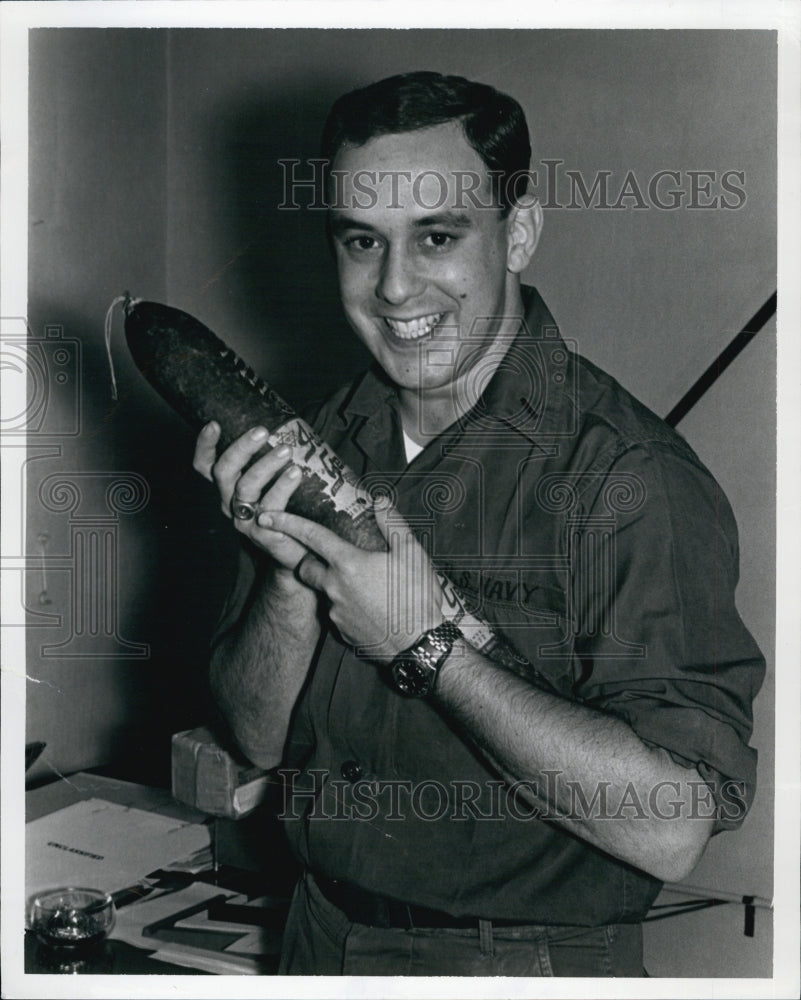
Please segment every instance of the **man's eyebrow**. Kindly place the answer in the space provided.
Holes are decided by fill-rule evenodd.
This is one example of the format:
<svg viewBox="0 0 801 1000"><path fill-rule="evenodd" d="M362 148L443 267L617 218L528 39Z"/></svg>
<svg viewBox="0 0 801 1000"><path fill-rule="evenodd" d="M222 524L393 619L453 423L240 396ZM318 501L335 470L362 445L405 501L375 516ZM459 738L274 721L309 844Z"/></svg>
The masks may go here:
<svg viewBox="0 0 801 1000"><path fill-rule="evenodd" d="M332 212L329 218L330 229L334 235L338 235L346 231L355 229L375 232L376 228L368 223L350 217L340 212Z"/></svg>
<svg viewBox="0 0 801 1000"><path fill-rule="evenodd" d="M415 220L413 224L417 228L427 228L437 226L442 226L450 228L468 228L472 226L472 221L470 217L467 213L450 210L425 216Z"/></svg>
<svg viewBox="0 0 801 1000"><path fill-rule="evenodd" d="M446 211L430 214L414 220L412 224L416 229L425 229L439 226L449 228L469 228L474 224L467 213L451 210ZM355 219L341 212L333 211L330 216L330 230L335 235L340 235L347 230L358 230L372 232L377 232L376 227L360 219Z"/></svg>

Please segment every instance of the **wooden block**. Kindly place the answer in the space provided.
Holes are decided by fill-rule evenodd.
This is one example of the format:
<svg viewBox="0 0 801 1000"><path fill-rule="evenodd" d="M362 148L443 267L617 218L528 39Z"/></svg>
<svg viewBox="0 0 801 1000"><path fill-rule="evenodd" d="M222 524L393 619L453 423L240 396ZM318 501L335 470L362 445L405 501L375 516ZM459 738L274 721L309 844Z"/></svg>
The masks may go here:
<svg viewBox="0 0 801 1000"><path fill-rule="evenodd" d="M269 788L267 772L249 763L235 748L222 745L217 736L207 727L200 727L172 735L172 794L178 800L211 815L236 819L251 813L264 798Z"/></svg>

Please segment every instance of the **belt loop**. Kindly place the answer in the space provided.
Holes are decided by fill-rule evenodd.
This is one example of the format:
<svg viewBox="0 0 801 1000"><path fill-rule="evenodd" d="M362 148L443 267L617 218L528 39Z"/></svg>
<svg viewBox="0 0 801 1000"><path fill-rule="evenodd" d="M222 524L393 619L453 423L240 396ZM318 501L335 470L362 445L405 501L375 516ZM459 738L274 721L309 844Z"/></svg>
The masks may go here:
<svg viewBox="0 0 801 1000"><path fill-rule="evenodd" d="M493 940L493 932L492 923L490 920L478 919L480 950L482 955L491 956L494 954Z"/></svg>

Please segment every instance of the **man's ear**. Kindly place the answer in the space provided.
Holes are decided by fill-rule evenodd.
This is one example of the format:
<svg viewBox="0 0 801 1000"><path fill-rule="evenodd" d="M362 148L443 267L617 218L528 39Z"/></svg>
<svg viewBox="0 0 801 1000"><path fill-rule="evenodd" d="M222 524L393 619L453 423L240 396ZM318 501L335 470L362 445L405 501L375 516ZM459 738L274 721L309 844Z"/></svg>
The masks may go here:
<svg viewBox="0 0 801 1000"><path fill-rule="evenodd" d="M540 202L528 193L523 199L512 207L507 220L507 269L512 273L519 274L526 268L533 256L539 239L543 224L543 214Z"/></svg>

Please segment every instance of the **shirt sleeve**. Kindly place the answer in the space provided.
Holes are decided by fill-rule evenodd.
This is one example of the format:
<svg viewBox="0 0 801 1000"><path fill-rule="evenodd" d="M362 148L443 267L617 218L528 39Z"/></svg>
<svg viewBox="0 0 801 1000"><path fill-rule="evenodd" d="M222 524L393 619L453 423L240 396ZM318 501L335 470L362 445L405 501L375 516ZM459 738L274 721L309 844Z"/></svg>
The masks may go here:
<svg viewBox="0 0 801 1000"><path fill-rule="evenodd" d="M696 768L716 798L718 829L737 827L744 818L755 791L757 752L747 745L752 731L752 702L764 676L764 659L737 612L734 599L739 560L736 524L722 489L700 464L667 446L629 448L615 463L600 488L584 498L583 511L571 533L572 598L579 675L573 690L585 703L623 718L645 742L666 749L679 764Z"/></svg>

